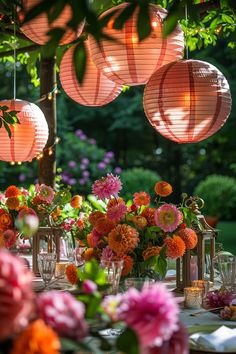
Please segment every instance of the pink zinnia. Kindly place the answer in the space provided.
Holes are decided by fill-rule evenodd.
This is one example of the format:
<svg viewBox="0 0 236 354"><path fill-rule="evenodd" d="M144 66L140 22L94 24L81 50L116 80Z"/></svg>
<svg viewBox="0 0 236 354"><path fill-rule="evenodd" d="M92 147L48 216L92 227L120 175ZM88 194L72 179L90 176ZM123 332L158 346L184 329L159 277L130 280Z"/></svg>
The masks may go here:
<svg viewBox="0 0 236 354"><path fill-rule="evenodd" d="M183 219L183 215L182 214L178 209L177 207L171 204L164 204L161 206L155 211L154 218L156 225L161 228L164 232L171 232L173 231L179 226Z"/></svg>
<svg viewBox="0 0 236 354"><path fill-rule="evenodd" d="M113 221L118 222L122 219L123 219L127 212L127 206L123 203L119 203L114 205L109 208L108 207L107 214L108 218Z"/></svg>
<svg viewBox="0 0 236 354"><path fill-rule="evenodd" d="M112 249L108 246L107 246L103 249L101 257L101 260L108 261L110 261L114 259L115 255L115 253L113 253Z"/></svg>
<svg viewBox="0 0 236 354"><path fill-rule="evenodd" d="M35 189L36 192L39 199L49 204L53 203L54 195L55 194L52 188L51 187L44 184L38 185L40 184L36 184Z"/></svg>
<svg viewBox="0 0 236 354"><path fill-rule="evenodd" d="M141 347L143 348L147 346L160 346L165 341L170 339L174 331L178 330L178 318L179 312L178 301L171 292L169 292L165 285L161 283L156 283L144 285L141 292L134 288L131 288L123 295L119 309L119 319L124 321L127 325L135 331L140 341Z"/></svg>
<svg viewBox="0 0 236 354"><path fill-rule="evenodd" d="M116 197L117 197L119 192L122 188L122 184L118 176L114 176L111 174L107 174L107 176L95 181L92 186L92 191L94 195L103 200L107 198L108 200L112 195Z"/></svg>
<svg viewBox="0 0 236 354"><path fill-rule="evenodd" d="M70 294L66 292L55 291L45 292L40 294L37 298L37 304L39 317L43 319L45 323L54 329L60 336L75 339L79 341L87 335L88 327L84 317L85 315L85 307L83 303L77 300Z"/></svg>
<svg viewBox="0 0 236 354"><path fill-rule="evenodd" d="M142 206L142 205L146 206L150 204L150 195L149 195L145 192L136 192L138 193L134 193L134 197L133 200L135 205Z"/></svg>

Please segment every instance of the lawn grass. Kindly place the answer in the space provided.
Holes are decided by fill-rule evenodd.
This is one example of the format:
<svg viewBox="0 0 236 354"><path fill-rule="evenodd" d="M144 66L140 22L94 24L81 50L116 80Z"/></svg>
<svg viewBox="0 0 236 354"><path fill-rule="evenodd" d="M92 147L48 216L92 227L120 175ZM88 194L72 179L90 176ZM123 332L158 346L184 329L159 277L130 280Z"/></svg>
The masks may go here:
<svg viewBox="0 0 236 354"><path fill-rule="evenodd" d="M228 251L235 255L236 255L236 222L232 221L233 222L224 221L217 223L217 229L219 229L220 230L219 235L216 242L218 243L222 243L225 251Z"/></svg>

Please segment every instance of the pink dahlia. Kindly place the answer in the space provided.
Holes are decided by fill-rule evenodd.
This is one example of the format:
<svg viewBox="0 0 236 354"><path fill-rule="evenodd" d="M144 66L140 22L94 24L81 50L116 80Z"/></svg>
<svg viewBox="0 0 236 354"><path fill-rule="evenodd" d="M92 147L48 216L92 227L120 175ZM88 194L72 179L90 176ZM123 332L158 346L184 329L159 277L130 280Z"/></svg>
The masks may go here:
<svg viewBox="0 0 236 354"><path fill-rule="evenodd" d="M119 203L114 205L109 208L108 207L107 213L107 217L111 220L117 222L124 218L127 212L127 206L123 203Z"/></svg>
<svg viewBox="0 0 236 354"><path fill-rule="evenodd" d="M118 194L122 187L122 184L119 177L117 176L113 176L113 174L107 174L107 176L103 177L100 179L95 181L92 186L92 191L94 195L98 197L98 199L104 199L108 198L109 199L112 195L116 197L118 196Z"/></svg>
<svg viewBox="0 0 236 354"><path fill-rule="evenodd" d="M106 296L102 302L102 307L105 312L110 318L112 321L116 321L118 320L119 308L122 298L122 295L120 294L116 294L118 295L112 295Z"/></svg>
<svg viewBox="0 0 236 354"><path fill-rule="evenodd" d="M149 195L145 192L137 192L139 193L134 193L134 197L133 200L135 205L142 206L142 205L146 206L150 204L150 195Z"/></svg>
<svg viewBox="0 0 236 354"><path fill-rule="evenodd" d="M164 232L171 232L173 231L179 226L183 219L183 215L182 214L178 209L177 207L171 204L164 204L161 206L155 211L154 218L156 225L161 228Z"/></svg>
<svg viewBox="0 0 236 354"><path fill-rule="evenodd" d="M24 262L20 259L10 254L8 251L1 249L0 252L0 341L13 335L24 327L28 325L28 321L33 309L32 302L34 295L32 288L32 275L28 269L26 269Z"/></svg>
<svg viewBox="0 0 236 354"><path fill-rule="evenodd" d="M87 335L88 327L86 322L84 318L85 312L85 307L83 303L75 299L71 294L65 292L53 291L41 293L37 298L37 305L39 317L43 319L45 323L54 329L60 336L74 339L79 340L83 338Z"/></svg>
<svg viewBox="0 0 236 354"><path fill-rule="evenodd" d="M51 204L53 201L55 193L51 187L44 184L38 185L40 184L36 184L35 189L36 192L38 197L40 200L49 204Z"/></svg>
<svg viewBox="0 0 236 354"><path fill-rule="evenodd" d="M113 253L112 249L108 246L107 246L103 249L101 257L101 260L108 261L110 261L114 259L115 255L115 253Z"/></svg>
<svg viewBox="0 0 236 354"><path fill-rule="evenodd" d="M135 331L139 339L142 348L149 346L160 346L165 341L170 339L172 335L178 328L178 320L179 308L177 304L178 301L171 292L169 292L165 285L161 283L145 284L141 292L134 288L130 288L123 296L119 308L119 319L124 321L127 325Z"/></svg>

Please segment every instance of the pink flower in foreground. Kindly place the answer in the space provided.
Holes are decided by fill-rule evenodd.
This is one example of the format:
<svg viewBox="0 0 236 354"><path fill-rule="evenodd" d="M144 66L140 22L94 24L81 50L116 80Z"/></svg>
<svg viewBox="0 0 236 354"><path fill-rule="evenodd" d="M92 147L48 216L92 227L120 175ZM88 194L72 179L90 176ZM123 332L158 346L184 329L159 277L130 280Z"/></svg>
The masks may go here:
<svg viewBox="0 0 236 354"><path fill-rule="evenodd" d="M89 279L87 279L83 281L82 285L82 289L85 294L90 294L96 291L97 289L97 284L91 280Z"/></svg>
<svg viewBox="0 0 236 354"><path fill-rule="evenodd" d="M100 179L95 181L92 186L92 191L94 195L98 197L98 199L102 199L102 200L107 198L109 199L112 195L116 197L118 196L118 194L122 187L122 184L118 176L113 176L113 174L107 174L107 176L103 177Z"/></svg>
<svg viewBox="0 0 236 354"><path fill-rule="evenodd" d="M85 307L83 303L75 299L71 294L65 292L53 291L42 293L37 297L37 305L39 317L43 319L45 323L54 329L60 336L74 339L79 340L85 337L88 329L87 324L84 318L85 312Z"/></svg>
<svg viewBox="0 0 236 354"><path fill-rule="evenodd" d="M6 248L10 249L12 247L15 245L17 237L18 237L19 233L17 230L13 229L7 229L7 230L3 232L3 237L5 244Z"/></svg>
<svg viewBox="0 0 236 354"><path fill-rule="evenodd" d="M149 195L145 192L136 192L138 193L134 193L134 197L133 200L135 205L142 206L142 205L146 206L150 204L150 195Z"/></svg>
<svg viewBox="0 0 236 354"><path fill-rule="evenodd" d="M114 259L115 255L115 253L113 253L112 249L108 246L107 246L103 249L101 257L101 260L106 261L110 261Z"/></svg>
<svg viewBox="0 0 236 354"><path fill-rule="evenodd" d="M0 252L0 341L9 337L23 328L28 325L28 320L32 312L33 307L32 304L32 300L34 296L32 288L32 275L28 269L26 269L25 265L22 261L5 250L1 249Z"/></svg>
<svg viewBox="0 0 236 354"><path fill-rule="evenodd" d="M108 218L113 221L118 222L122 219L123 219L127 212L127 206L123 203L119 203L112 206L109 209L108 207L107 214Z"/></svg>
<svg viewBox="0 0 236 354"><path fill-rule="evenodd" d="M112 295L106 296L102 302L102 307L105 312L110 318L113 321L117 321L118 319L118 313L119 313L118 309L120 305L122 297L121 293L116 295Z"/></svg>
<svg viewBox="0 0 236 354"><path fill-rule="evenodd" d="M38 185L40 184L36 184L35 189L36 192L39 199L49 204L51 204L53 201L55 193L51 187L44 184Z"/></svg>
<svg viewBox="0 0 236 354"><path fill-rule="evenodd" d="M123 295L119 309L119 319L123 320L127 325L135 331L140 341L141 347L152 346L160 346L165 341L170 339L174 331L178 330L178 320L179 308L177 304L178 301L171 292L169 292L165 285L161 283L155 283L153 284L148 284L144 285L142 291L140 292L134 288L131 288Z"/></svg>
<svg viewBox="0 0 236 354"><path fill-rule="evenodd" d="M171 204L164 204L161 206L155 211L154 218L156 225L160 227L164 232L171 232L173 231L180 225L183 220L183 216L181 212L179 211L177 207Z"/></svg>
<svg viewBox="0 0 236 354"><path fill-rule="evenodd" d="M19 211L18 215L18 219L22 219L25 215L32 215L37 216L37 214L32 208L28 207L24 207Z"/></svg>

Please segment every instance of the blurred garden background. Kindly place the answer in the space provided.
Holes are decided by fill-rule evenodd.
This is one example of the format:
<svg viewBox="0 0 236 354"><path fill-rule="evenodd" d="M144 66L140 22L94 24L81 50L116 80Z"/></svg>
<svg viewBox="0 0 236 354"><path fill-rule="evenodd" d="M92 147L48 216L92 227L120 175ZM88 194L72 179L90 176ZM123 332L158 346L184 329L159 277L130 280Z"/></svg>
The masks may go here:
<svg viewBox="0 0 236 354"><path fill-rule="evenodd" d="M57 83L59 91L57 95L57 135L60 140L57 146L57 170L64 183L70 185L73 193L78 193L85 196L91 192L91 185L93 181L109 172L119 175L124 185L123 194L130 198L133 192L144 190L154 195L153 187L156 181L165 180L172 184L174 190L172 201L179 202L182 192L192 195L197 194L205 200L206 207L202 210L205 215L215 216L219 218L217 228L221 230L218 242L222 242L225 249L236 254L236 246L234 240L236 229L236 144L235 140L236 122L236 110L234 98L236 94L236 50L227 45L227 40L219 35L216 41L207 45L203 35L202 43L189 40L189 58L203 60L213 64L224 74L229 83L233 100L232 112L223 128L207 140L194 144L178 144L164 138L153 129L144 114L142 101L144 87L135 87L125 88L119 97L107 106L96 108L82 106L69 98L62 90L58 74ZM23 99L34 102L39 98L38 55L37 51L27 55L22 53L17 56L17 97ZM38 171L38 160L20 165L12 165L0 161L0 189L4 190L9 184L16 184L20 186L27 186L37 181ZM12 86L13 66L11 57L1 57L0 66L1 81L0 92L0 97L7 99L12 98ZM6 48L6 42L1 48Z"/></svg>

